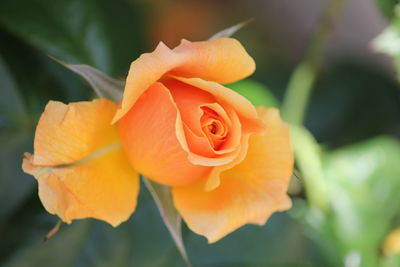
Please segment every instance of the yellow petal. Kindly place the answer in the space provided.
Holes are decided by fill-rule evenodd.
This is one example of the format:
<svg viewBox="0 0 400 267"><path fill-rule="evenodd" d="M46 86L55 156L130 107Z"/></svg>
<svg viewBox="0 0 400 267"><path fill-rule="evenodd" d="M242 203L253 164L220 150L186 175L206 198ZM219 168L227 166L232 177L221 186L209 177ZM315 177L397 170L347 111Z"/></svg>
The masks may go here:
<svg viewBox="0 0 400 267"><path fill-rule="evenodd" d="M278 111L274 109L259 108L258 112L261 119L265 122L267 129L263 136L250 136L248 152L244 160L239 164L229 170L222 172L220 186L212 191L206 192L204 186L205 180L203 179L193 185L182 187L173 187L173 193L174 203L177 209L189 227L193 231L206 237L210 243L217 241L226 235L247 223L264 224L274 212L287 209L291 206L291 202L286 193L293 166L293 157L289 137L289 131L287 125L280 120Z"/></svg>
<svg viewBox="0 0 400 267"><path fill-rule="evenodd" d="M195 77L210 81L221 83L231 83L242 79L252 74L255 70L255 63L251 56L246 51L238 40L231 38L220 38L211 41L195 42L191 42L186 40L182 40L181 44L173 50L176 52L185 56L185 60L184 63L172 71L173 74L184 77L193 78Z"/></svg>
<svg viewBox="0 0 400 267"><path fill-rule="evenodd" d="M71 103L68 105L55 101L49 101L41 117L36 129L34 148L35 154L33 164L45 166L52 166L71 163L79 160L87 156L96 149L114 143L118 140L118 134L115 127L108 126L112 117L116 109L115 103L104 99L99 99L91 102L83 102Z"/></svg>
<svg viewBox="0 0 400 267"><path fill-rule="evenodd" d="M245 78L254 72L255 68L255 63L242 46L237 40L230 38L221 38L216 40L200 42L191 42L183 40L180 46L172 50L161 42L153 52L143 54L131 64L126 83L121 106L117 111L113 119L113 124L123 117L136 102L141 95L154 83L171 74L175 76L191 78L201 78L207 80L224 83L230 83Z"/></svg>
<svg viewBox="0 0 400 267"><path fill-rule="evenodd" d="M90 102L80 102L67 105L59 102L51 101L47 106L39 121L36 132L34 145L35 155L26 154L23 163L23 170L36 177L39 187L39 196L44 206L49 213L58 215L62 220L68 223L75 219L91 217L105 221L115 226L128 219L136 207L137 197L139 189L139 180L137 172L130 165L121 147L116 126L111 126L110 122L116 109L115 104L105 99L101 99Z"/></svg>
<svg viewBox="0 0 400 267"><path fill-rule="evenodd" d="M116 122L124 116L136 102L139 98L150 86L156 82L169 71L180 64L183 59L175 53L164 44L160 42L156 49L151 53L142 54L138 59L132 62L129 71L126 81L122 102L113 119L112 123Z"/></svg>

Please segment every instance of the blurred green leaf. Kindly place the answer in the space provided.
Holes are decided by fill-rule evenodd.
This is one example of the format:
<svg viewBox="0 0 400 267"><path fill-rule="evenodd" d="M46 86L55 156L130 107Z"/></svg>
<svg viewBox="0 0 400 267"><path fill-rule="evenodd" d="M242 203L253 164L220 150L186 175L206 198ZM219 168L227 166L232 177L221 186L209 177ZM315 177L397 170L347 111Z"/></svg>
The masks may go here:
<svg viewBox="0 0 400 267"><path fill-rule="evenodd" d="M0 222L4 220L27 196L31 192L33 181L26 175L22 172L21 167L22 154L31 140L31 135L28 133L24 133L22 129L25 129L26 109L13 78L1 56L0 57L0 87L1 91L0 104L0 204Z"/></svg>
<svg viewBox="0 0 400 267"><path fill-rule="evenodd" d="M184 231L185 241L194 266L210 266L214 267L225 266L243 266L250 267L279 266L283 267L296 266L325 266L323 261L317 260L316 249L307 237L306 239L304 228L286 213L275 213L268 221L265 226L247 225L239 229L213 244L208 244L204 237L197 235L192 232ZM295 202L292 210L298 208Z"/></svg>
<svg viewBox="0 0 400 267"><path fill-rule="evenodd" d="M21 168L23 154L32 141L32 136L28 133L23 133L14 129L6 130L0 130L0 204L0 223L6 219L20 204L32 191L34 183L34 179L28 175L24 174Z"/></svg>
<svg viewBox="0 0 400 267"><path fill-rule="evenodd" d="M379 266L382 267L396 267L400 266L400 254L396 254L394 255L390 255L383 258Z"/></svg>
<svg viewBox="0 0 400 267"><path fill-rule="evenodd" d="M400 54L400 29L397 29L395 25L390 25L377 37L374 40L372 44L374 48L378 51L386 54L394 58L396 62L396 65L398 65L399 58Z"/></svg>
<svg viewBox="0 0 400 267"><path fill-rule="evenodd" d="M397 32L395 28L391 26L390 26L384 30L373 42L373 46L379 51L383 53L385 53L391 56L395 56L400 53L400 36L399 32Z"/></svg>
<svg viewBox="0 0 400 267"><path fill-rule="evenodd" d="M47 214L36 196L26 201L25 205L14 219L0 229L2 240L0 244L0 256L7 250L7 258L0 263L2 267L19 266L76 266L95 267L102 266L123 267L127 266L144 267L163 267L168 266L183 267L184 263L160 217L159 212L150 194L145 190L141 190L139 197L137 210L129 220L116 228L112 227L105 223L92 219L76 220L71 225L63 224L59 233L43 244L43 238L49 230L53 227L57 220L56 216ZM262 267L266 266L284 267L295 266L300 267L325 266L323 262L319 262L313 246L305 236L304 228L285 213L280 213L273 216L264 227L249 225L243 227L216 243L211 245L207 243L206 239L184 228L184 239L192 259L194 266L231 266Z"/></svg>
<svg viewBox="0 0 400 267"><path fill-rule="evenodd" d="M67 62L87 64L98 68L107 73L120 75L121 71L125 72L129 63L135 56L135 50L138 46L138 31L136 26L139 18L137 9L125 1L110 1L102 0L98 1L92 0L2 0L0 4L0 23L10 31L23 38L48 54L61 59ZM121 49L122 42L125 49ZM125 47L130 47L128 51Z"/></svg>
<svg viewBox="0 0 400 267"><path fill-rule="evenodd" d="M7 66L9 71L14 78L15 83L26 107L26 118L33 127L46 104L51 99L64 102L79 101L89 98L91 92L88 85L79 77L64 67L54 61L37 49L8 33L0 28L0 51Z"/></svg>
<svg viewBox="0 0 400 267"><path fill-rule="evenodd" d="M98 70L94 68L87 65L81 64L68 64L57 59L53 59L72 71L78 74L86 80L90 85L98 97L103 98L105 97L110 99L117 103L121 101L124 88L124 82L119 80L114 79L110 77Z"/></svg>
<svg viewBox="0 0 400 267"><path fill-rule="evenodd" d="M169 187L153 182L146 178L142 177L144 183L151 194L157 206L161 216L173 239L187 266L191 266L191 264L184 245L182 238L182 231L181 227L182 219L180 215L175 208L173 202L171 193Z"/></svg>
<svg viewBox="0 0 400 267"><path fill-rule="evenodd" d="M142 190L139 197L139 204L131 219L115 228L103 222L91 219L77 220L70 225L64 224L56 235L44 243L43 238L56 222L56 217L45 213L43 206L40 213L32 214L32 207L27 205L28 211L22 212L13 224L7 225L6 232L2 232L2 240L6 249L8 241L13 241L20 237L22 242L17 249L14 249L1 266L7 267L40 266L53 266L118 267L132 266L139 267L145 267L152 266L156 267L173 266L180 267L184 265L167 231L159 217L157 209L148 193ZM20 236L22 230L24 235ZM29 219L29 224L25 223Z"/></svg>
<svg viewBox="0 0 400 267"><path fill-rule="evenodd" d="M104 31L101 22L101 17L98 7L95 2L90 0L80 1L75 0L69 1L62 1L40 0L26 1L22 0L16 1L6 1L1 1L0 8L0 22L13 32L24 37L30 42L43 49L48 54L70 61L87 63L101 68L108 71L110 66L110 53L107 46L108 40L106 40Z"/></svg>
<svg viewBox="0 0 400 267"><path fill-rule="evenodd" d="M375 66L375 69L365 65L350 63L333 65L329 72L324 72L320 75L316 84L316 89L311 98L311 104L307 113L306 126L313 134L318 141L330 147L337 147L368 139L381 134L396 134L398 126L400 123L400 99L398 96L400 86L397 81L387 74L386 70Z"/></svg>
<svg viewBox="0 0 400 267"><path fill-rule="evenodd" d="M49 266L54 265L67 267L72 265L76 257L80 253L82 244L84 244L90 224L89 221L75 223L73 226L69 227L45 243L41 242L35 246L29 247L19 251L20 255L16 254L15 258L10 260L10 261L6 266L20 267L27 266Z"/></svg>
<svg viewBox="0 0 400 267"><path fill-rule="evenodd" d="M372 46L378 51L386 54L390 56L394 59L398 75L400 75L400 4L398 4L393 8L394 12L394 15L389 26L379 35L372 41ZM386 3L384 0L382 3ZM389 4L384 4L387 5Z"/></svg>
<svg viewBox="0 0 400 267"><path fill-rule="evenodd" d="M14 79L8 69L2 57L0 55L0 87L1 91L0 106L0 120L4 119L3 116L11 117L18 116L24 116L26 111L23 101L20 95L16 85ZM0 122L0 128L1 126L1 120Z"/></svg>
<svg viewBox="0 0 400 267"><path fill-rule="evenodd" d="M256 106L260 105L267 107L278 107L278 103L276 99L267 87L253 80L249 79L244 80L231 84L225 86L235 91L245 97L250 101Z"/></svg>
<svg viewBox="0 0 400 267"><path fill-rule="evenodd" d="M398 3L398 0L375 0L376 5L380 8L381 11L386 17L390 17L389 18L393 16L394 10L395 5Z"/></svg>
<svg viewBox="0 0 400 267"><path fill-rule="evenodd" d="M377 266L381 242L388 232L395 214L399 211L399 207L395 203L400 203L400 163L400 145L398 141L388 137L379 137L357 144L342 148L331 153L326 153L323 162L323 169L328 185L331 210L321 213L309 215L307 219L314 230L315 237L328 251L326 255L332 259L334 266L338 264L352 266Z"/></svg>

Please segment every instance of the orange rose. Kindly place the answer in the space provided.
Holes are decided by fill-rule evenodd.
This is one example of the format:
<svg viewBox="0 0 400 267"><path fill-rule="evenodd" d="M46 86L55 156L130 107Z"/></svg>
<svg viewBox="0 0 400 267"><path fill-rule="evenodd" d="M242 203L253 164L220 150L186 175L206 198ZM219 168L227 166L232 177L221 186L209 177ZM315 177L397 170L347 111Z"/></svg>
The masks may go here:
<svg viewBox="0 0 400 267"><path fill-rule="evenodd" d="M23 166L25 171L35 175L39 182L39 195L47 210L58 215L66 222L82 217L94 217L116 225L128 218L135 208L139 184L137 171L159 183L172 187L172 195L175 206L189 227L195 232L207 237L210 242L214 242L246 223L263 224L273 212L289 208L291 203L286 193L292 170L293 161L287 125L281 121L277 110L262 108L256 109L248 100L218 83L230 83L244 78L253 73L255 66L254 62L237 40L229 38L221 38L212 41L200 42L182 41L181 45L172 50L161 43L154 52L143 55L132 63L126 82L123 99L118 108L108 100L74 103L67 106L56 102L50 102L39 122L35 139L35 155L27 155Z"/></svg>

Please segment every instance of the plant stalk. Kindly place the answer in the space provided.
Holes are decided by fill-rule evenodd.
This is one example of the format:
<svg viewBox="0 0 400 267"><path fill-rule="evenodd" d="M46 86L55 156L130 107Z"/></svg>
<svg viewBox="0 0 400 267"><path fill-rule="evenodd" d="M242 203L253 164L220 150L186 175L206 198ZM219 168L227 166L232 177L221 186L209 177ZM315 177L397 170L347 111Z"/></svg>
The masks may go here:
<svg viewBox="0 0 400 267"><path fill-rule="evenodd" d="M304 59L295 69L289 81L282 107L283 118L292 125L302 125L303 123L312 88L315 82L318 69L320 65L323 54L323 50L328 39L332 31L333 26L343 7L346 0L331 0L322 15L319 26L312 37L306 54Z"/></svg>

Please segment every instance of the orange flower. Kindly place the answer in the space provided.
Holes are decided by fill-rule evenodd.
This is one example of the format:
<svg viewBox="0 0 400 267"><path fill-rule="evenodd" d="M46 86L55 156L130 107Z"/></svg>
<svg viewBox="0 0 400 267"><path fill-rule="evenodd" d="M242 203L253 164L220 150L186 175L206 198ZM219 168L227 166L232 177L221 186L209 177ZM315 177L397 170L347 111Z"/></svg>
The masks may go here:
<svg viewBox="0 0 400 267"><path fill-rule="evenodd" d="M289 208L291 203L286 193L293 164L287 125L281 121L277 110L262 108L256 109L247 99L220 84L238 81L254 73L255 63L236 39L223 38L212 41L200 42L182 41L181 45L172 50L161 43L154 52L143 55L132 63L126 82L123 99L118 108L107 100L98 100L67 105L51 101L40 119L35 138L35 154L26 158L23 165L25 171L34 175L39 180L39 195L47 210L58 215L66 222L79 218L92 217L104 220L114 225L126 220L135 208L139 184L136 171L159 183L171 186L175 206L189 227L195 232L207 237L210 242L214 242L246 223L263 224L273 212ZM124 152L118 145L117 127Z"/></svg>

